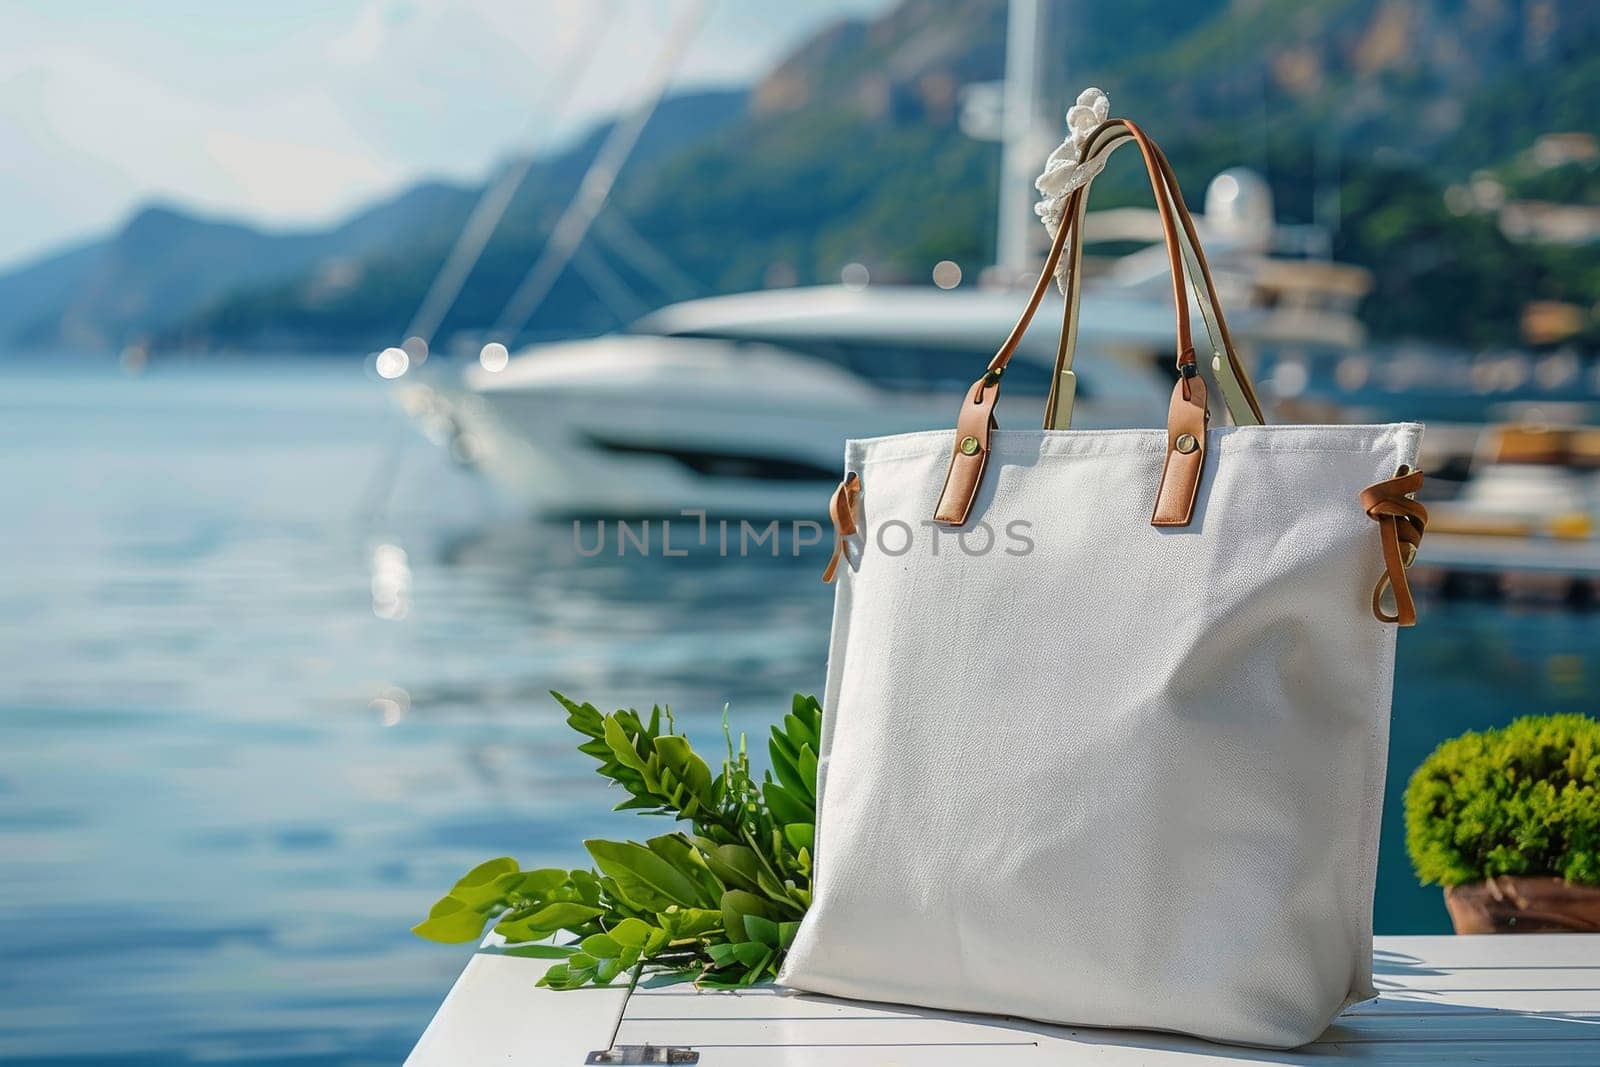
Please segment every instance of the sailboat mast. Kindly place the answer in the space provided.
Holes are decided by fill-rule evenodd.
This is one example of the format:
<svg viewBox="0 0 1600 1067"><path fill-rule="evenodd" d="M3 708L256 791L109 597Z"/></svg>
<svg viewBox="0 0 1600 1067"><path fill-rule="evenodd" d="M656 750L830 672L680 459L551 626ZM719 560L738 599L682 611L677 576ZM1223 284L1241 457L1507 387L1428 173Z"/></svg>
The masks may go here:
<svg viewBox="0 0 1600 1067"><path fill-rule="evenodd" d="M1027 275L1033 265L1031 251L1038 227L1031 207L1036 198L1033 181L1043 159L1038 159L1041 77L1042 0L1010 0L1008 7L1004 82L1002 103L1003 125L995 263L1003 277Z"/></svg>

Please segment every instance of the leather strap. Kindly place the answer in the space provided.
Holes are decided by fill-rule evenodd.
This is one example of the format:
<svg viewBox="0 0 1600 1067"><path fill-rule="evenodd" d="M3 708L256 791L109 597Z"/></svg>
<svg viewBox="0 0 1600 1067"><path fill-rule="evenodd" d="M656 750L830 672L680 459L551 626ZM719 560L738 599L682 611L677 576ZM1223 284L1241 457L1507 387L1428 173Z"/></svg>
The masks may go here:
<svg viewBox="0 0 1600 1067"><path fill-rule="evenodd" d="M1414 559L1426 526L1427 512L1425 506L1410 497L1422 487L1424 474L1403 465L1394 478L1370 486L1361 492L1360 500L1367 515L1379 523L1385 571L1375 586L1371 604L1374 615L1379 621L1406 627L1415 625L1417 619L1415 607L1405 572ZM1392 587L1396 609L1392 615L1383 610L1382 600L1384 592Z"/></svg>
<svg viewBox="0 0 1600 1067"><path fill-rule="evenodd" d="M1189 267L1188 274L1212 342L1213 352L1212 367L1223 393L1226 406L1236 425L1264 425L1266 421L1247 372L1239 360L1219 301L1215 294L1215 286L1192 218L1184 202L1176 175L1160 147L1152 144L1157 161L1161 169L1182 229L1180 244Z"/></svg>
<svg viewBox="0 0 1600 1067"><path fill-rule="evenodd" d="M860 481L856 472L850 471L836 489L830 501L830 514L835 530L835 544L833 552L822 576L822 581L827 584L834 580L839 563L843 560L848 560L848 538L857 532L855 513L860 490Z"/></svg>
<svg viewBox="0 0 1600 1067"><path fill-rule="evenodd" d="M1159 147L1152 144L1173 213L1181 226L1178 233L1180 253L1210 341L1212 369L1234 425L1261 425L1265 421L1249 378L1237 356L1194 223L1183 200L1174 171ZM1072 240L1062 272L1063 319L1051 389L1046 405L1045 428L1070 429L1076 382L1072 364L1076 346L1078 310L1081 292L1084 220L1092 177L1070 199L1063 216L1063 226L1071 226L1080 239ZM1108 156L1133 138L1119 131L1106 140L1097 141L1092 137L1086 144L1081 161Z"/></svg>
<svg viewBox="0 0 1600 1067"><path fill-rule="evenodd" d="M1180 233L1181 199L1170 195L1160 153L1138 127L1125 119L1114 119L1100 125L1085 143L1085 157L1112 137L1124 134L1139 146L1156 201L1173 280L1176 333L1177 368L1182 376L1169 415L1168 453L1152 523L1167 526L1188 525L1204 462L1204 419L1196 431L1196 411L1204 411L1204 386L1193 389L1197 367L1191 336ZM1015 352L1054 277L1072 227L1067 223L1081 208L1086 189L1076 189L1023 314L989 365L986 374L970 389L961 408L946 480L934 513L934 521L948 525L961 525L967 520L986 466L1002 373ZM1199 447L1183 452L1178 446L1191 436L1199 441ZM1192 235L1192 223L1182 229L1186 237Z"/></svg>

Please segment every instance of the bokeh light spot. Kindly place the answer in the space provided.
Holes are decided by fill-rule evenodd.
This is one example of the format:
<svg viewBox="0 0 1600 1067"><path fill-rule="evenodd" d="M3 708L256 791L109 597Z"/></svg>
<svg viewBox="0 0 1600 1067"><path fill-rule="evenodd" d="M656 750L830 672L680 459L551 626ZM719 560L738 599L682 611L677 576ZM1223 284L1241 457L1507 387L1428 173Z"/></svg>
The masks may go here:
<svg viewBox="0 0 1600 1067"><path fill-rule="evenodd" d="M509 353L507 347L499 342L490 342L483 346L479 355L479 362L484 369L492 373L497 373L504 370L509 363Z"/></svg>
<svg viewBox="0 0 1600 1067"><path fill-rule="evenodd" d="M410 365L410 357L402 348L391 347L383 350L377 357L375 364L376 371L380 377L390 380L397 379L406 373Z"/></svg>

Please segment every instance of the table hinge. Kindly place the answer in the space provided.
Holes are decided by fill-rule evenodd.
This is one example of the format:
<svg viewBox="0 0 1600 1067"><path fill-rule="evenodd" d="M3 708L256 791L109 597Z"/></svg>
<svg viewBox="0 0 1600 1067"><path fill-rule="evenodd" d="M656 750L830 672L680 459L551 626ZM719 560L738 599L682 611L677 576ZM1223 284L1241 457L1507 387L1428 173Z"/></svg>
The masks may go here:
<svg viewBox="0 0 1600 1067"><path fill-rule="evenodd" d="M584 1062L588 1065L604 1065L608 1067L622 1067L626 1065L686 1065L699 1063L699 1053L692 1048L646 1045L620 1045L601 1050L591 1051Z"/></svg>

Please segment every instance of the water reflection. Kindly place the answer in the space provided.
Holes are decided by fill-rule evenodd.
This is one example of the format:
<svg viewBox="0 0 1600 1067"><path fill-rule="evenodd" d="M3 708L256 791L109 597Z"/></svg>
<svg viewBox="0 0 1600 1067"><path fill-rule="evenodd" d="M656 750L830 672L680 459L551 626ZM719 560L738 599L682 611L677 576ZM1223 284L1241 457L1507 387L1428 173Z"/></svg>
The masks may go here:
<svg viewBox="0 0 1600 1067"><path fill-rule="evenodd" d="M518 641L530 692L567 687L582 693L598 686L613 703L654 703L670 697L690 715L716 713L726 701L739 708L821 685L832 591L817 580L827 552L819 545L792 556L786 542L780 555L721 556L715 542L701 547L685 538L686 556L663 556L657 542L648 554L629 547L619 554L613 540L605 553L587 557L578 548L570 523L535 524L510 519L452 533L439 540L431 559L450 576L436 591L450 602L433 601L423 609L499 621L494 642ZM592 546L594 538L586 523L583 541Z"/></svg>
<svg viewBox="0 0 1600 1067"><path fill-rule="evenodd" d="M581 756L547 689L560 688L607 705L668 701L698 740L715 745L723 702L732 701L735 725L758 729L795 689L820 686L828 605L818 559L578 559L567 528L541 529L499 514L481 488L420 441L396 460L388 452L398 417L361 373L266 365L114 375L22 375L6 381L0 458L9 486L32 506L7 523L0 567L0 870L0 1061L166 1063L209 1057L258 1062L396 1063L404 1055L461 966L462 954L413 940L406 927L464 867L489 854L511 852L530 863L581 863L581 838L599 832L640 833ZM397 469L389 506L376 524L359 505L375 470Z"/></svg>

